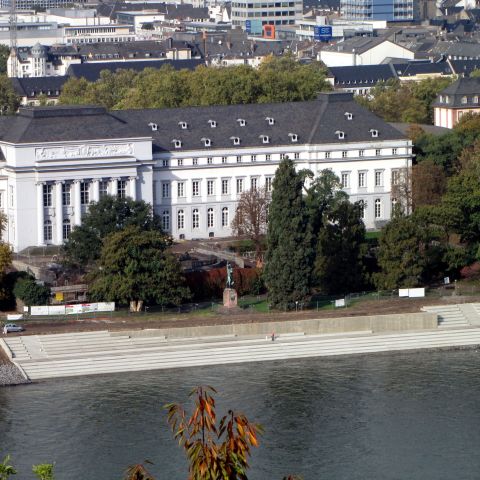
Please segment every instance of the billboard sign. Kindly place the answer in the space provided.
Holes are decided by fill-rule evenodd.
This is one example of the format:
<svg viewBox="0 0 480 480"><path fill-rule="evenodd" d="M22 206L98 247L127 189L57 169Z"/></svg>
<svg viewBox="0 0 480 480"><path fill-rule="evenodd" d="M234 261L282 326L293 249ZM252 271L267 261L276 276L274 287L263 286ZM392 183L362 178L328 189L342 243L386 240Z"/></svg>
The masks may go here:
<svg viewBox="0 0 480 480"><path fill-rule="evenodd" d="M328 41L332 39L332 26L315 26L314 29L314 39L317 41Z"/></svg>
<svg viewBox="0 0 480 480"><path fill-rule="evenodd" d="M245 24L245 28L247 33L251 33L251 20L246 20Z"/></svg>

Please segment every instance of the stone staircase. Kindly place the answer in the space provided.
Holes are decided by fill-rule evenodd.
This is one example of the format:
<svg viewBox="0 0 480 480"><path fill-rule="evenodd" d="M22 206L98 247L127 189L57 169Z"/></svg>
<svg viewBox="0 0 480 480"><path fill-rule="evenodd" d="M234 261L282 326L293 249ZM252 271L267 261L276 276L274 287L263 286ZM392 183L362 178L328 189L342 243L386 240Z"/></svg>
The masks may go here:
<svg viewBox="0 0 480 480"><path fill-rule="evenodd" d="M34 353L25 350L24 337L10 337L6 339L15 356L14 360L19 363L30 379L34 380L48 378L196 366L326 356L461 346L480 345L480 327L458 329L453 328L400 333L376 334L369 332L332 335L309 335L299 334L279 336L275 341L264 337L240 337L225 336L169 340L164 337L146 336L110 335L108 331L35 336L30 341L31 346L41 345Z"/></svg>
<svg viewBox="0 0 480 480"><path fill-rule="evenodd" d="M466 312L463 304L455 304L453 305L427 306L422 308L422 310L427 312L436 313L438 317L438 328L455 328L472 326L468 318L470 312Z"/></svg>

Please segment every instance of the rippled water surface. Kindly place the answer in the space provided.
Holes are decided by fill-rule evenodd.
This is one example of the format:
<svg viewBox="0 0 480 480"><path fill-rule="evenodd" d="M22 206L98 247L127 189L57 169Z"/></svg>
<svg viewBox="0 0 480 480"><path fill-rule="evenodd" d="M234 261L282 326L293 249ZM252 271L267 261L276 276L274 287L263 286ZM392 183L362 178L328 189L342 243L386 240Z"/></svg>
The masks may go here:
<svg viewBox="0 0 480 480"><path fill-rule="evenodd" d="M9 453L19 470L18 480L31 479L30 465L43 462L57 462L57 480L120 480L126 465L148 459L156 464L150 469L161 480L186 480L184 457L168 431L162 405L171 401L183 400L193 385L210 384L219 390L219 407L235 407L266 428L261 445L254 455L250 478L254 480L279 480L288 473L298 473L305 479L379 479L383 480L412 479L480 479L480 353L469 350L313 359L184 369L55 380L27 386L0 389L0 456Z"/></svg>

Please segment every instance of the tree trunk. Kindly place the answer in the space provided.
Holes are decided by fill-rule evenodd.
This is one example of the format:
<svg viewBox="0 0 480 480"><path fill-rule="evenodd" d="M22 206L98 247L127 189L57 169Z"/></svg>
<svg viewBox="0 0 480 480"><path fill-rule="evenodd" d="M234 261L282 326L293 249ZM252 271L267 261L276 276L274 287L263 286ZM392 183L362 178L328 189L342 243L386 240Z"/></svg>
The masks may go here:
<svg viewBox="0 0 480 480"><path fill-rule="evenodd" d="M144 302L141 300L131 300L130 303L130 312L138 312L142 311L143 306Z"/></svg>

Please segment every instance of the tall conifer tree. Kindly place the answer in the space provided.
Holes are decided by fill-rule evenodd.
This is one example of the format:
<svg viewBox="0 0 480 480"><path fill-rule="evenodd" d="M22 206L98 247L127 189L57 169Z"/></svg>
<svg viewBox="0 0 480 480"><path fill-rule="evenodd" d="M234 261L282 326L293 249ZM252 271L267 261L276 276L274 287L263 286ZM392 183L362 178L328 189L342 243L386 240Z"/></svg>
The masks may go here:
<svg viewBox="0 0 480 480"><path fill-rule="evenodd" d="M275 176L273 187L272 200L270 205L265 272L265 280L268 290L269 299L273 307L282 308L294 305L295 301L302 301L309 293L310 287L311 269L309 263L311 244L308 222L304 201L302 195L304 176L296 171L293 161L287 158L281 162Z"/></svg>

